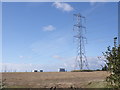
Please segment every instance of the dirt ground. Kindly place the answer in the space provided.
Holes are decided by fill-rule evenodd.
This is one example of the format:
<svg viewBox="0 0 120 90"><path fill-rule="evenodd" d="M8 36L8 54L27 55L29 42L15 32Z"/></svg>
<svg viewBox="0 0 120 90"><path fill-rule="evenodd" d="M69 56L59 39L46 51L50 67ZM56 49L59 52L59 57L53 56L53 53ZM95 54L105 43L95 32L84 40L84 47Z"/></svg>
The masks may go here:
<svg viewBox="0 0 120 90"><path fill-rule="evenodd" d="M108 73L104 71L97 71L93 72L12 72L2 73L2 78L3 80L6 79L5 84L8 87L14 87L23 88L21 87L25 88L27 87L36 88L49 88L53 87L60 88L68 88L73 87L78 88L85 87L89 84L93 82L105 81L106 76L108 76Z"/></svg>

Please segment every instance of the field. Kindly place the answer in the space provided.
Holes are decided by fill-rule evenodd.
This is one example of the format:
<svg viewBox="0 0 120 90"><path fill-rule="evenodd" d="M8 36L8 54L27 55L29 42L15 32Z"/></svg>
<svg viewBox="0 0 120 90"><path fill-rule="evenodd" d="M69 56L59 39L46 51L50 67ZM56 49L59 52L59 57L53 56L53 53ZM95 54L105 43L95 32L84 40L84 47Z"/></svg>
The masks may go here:
<svg viewBox="0 0 120 90"><path fill-rule="evenodd" d="M108 77L108 73L104 71L97 71L93 72L12 72L2 73L2 76L3 80L6 79L5 84L6 87L13 88L25 88L29 87L34 88L49 88L53 87L60 88L69 88L73 87L78 88L84 87L83 88L87 87L88 88L100 88L105 87L106 84L105 79L107 75Z"/></svg>

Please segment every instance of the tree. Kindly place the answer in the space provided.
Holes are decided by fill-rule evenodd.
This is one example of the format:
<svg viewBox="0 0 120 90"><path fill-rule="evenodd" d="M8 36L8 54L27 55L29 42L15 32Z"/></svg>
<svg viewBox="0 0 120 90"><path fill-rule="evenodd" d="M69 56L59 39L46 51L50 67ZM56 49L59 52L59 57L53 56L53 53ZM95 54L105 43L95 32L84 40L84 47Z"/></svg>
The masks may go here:
<svg viewBox="0 0 120 90"><path fill-rule="evenodd" d="M103 66L102 67L102 71L107 71L108 68L106 64Z"/></svg>
<svg viewBox="0 0 120 90"><path fill-rule="evenodd" d="M105 56L105 57L107 61L106 64L108 68L109 73L110 71L110 76L109 76L106 78L107 82L110 82L108 83L114 87L116 87L120 88L120 44L118 47L116 42L117 38L115 36L114 41L114 47L111 48L110 46L108 47L106 52L102 54Z"/></svg>

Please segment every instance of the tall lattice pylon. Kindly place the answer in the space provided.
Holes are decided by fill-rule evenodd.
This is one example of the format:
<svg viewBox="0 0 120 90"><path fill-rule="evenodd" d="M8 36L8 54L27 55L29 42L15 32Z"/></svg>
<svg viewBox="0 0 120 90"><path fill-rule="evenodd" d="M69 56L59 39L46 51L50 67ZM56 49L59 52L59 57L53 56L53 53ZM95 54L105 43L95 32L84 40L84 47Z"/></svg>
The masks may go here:
<svg viewBox="0 0 120 90"><path fill-rule="evenodd" d="M86 27L82 25L84 20L85 23L85 17L83 16L79 13L78 14L74 14L74 16L76 20L76 25L75 23L73 30L74 28L75 35L74 36L77 43L77 55L75 61L75 65L76 63L75 68L76 70L77 66L80 70L83 70L84 66L88 69L89 69L87 59L85 53L85 41L87 41L86 37L84 36L86 29Z"/></svg>

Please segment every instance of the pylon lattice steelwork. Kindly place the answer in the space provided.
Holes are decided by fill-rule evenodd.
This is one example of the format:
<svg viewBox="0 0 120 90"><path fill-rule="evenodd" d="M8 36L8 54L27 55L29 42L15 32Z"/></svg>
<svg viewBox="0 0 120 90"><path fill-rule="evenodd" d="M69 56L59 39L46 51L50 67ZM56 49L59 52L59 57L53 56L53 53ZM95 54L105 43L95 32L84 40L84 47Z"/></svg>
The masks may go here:
<svg viewBox="0 0 120 90"><path fill-rule="evenodd" d="M75 18L76 16L77 23L75 24L73 30L74 28L75 35L76 36L74 36L77 43L77 55L75 61L75 65L76 63L75 68L79 67L80 70L83 70L83 68L85 65L87 69L89 69L87 59L85 53L85 44L84 46L85 42L85 39L87 41L86 37L84 37L84 32L85 34L86 26L85 28L82 24L84 19L85 22L85 17L83 16L79 13L78 14L74 14Z"/></svg>

